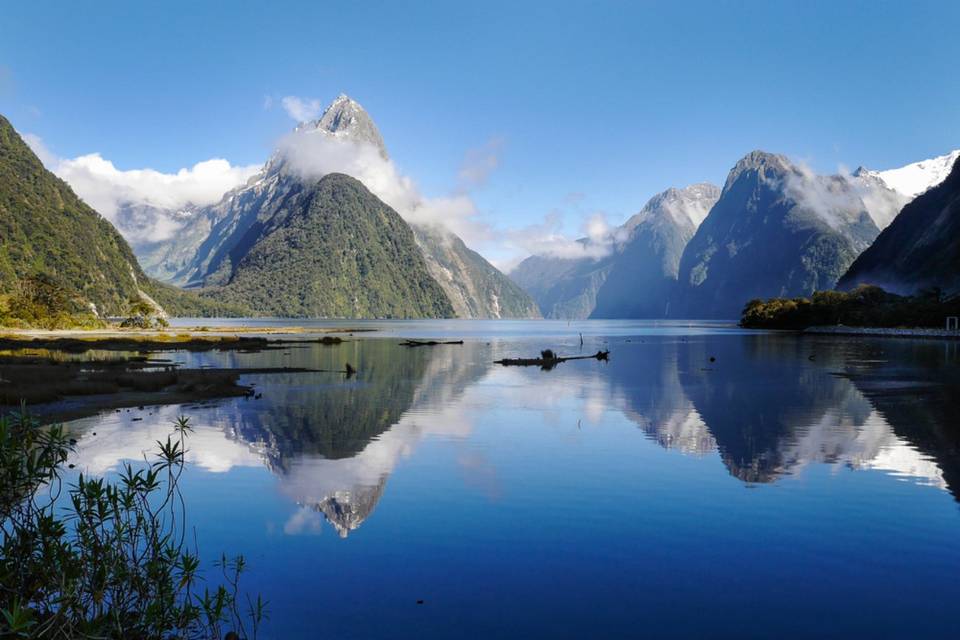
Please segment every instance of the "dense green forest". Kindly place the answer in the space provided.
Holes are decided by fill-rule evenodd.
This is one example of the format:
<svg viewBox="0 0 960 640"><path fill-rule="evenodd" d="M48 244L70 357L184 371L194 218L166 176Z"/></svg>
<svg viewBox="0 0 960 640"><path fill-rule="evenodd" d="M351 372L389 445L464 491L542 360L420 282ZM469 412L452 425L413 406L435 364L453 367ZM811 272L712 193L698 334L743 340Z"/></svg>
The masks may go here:
<svg viewBox="0 0 960 640"><path fill-rule="evenodd" d="M454 311L448 296L430 274L410 228L396 212L371 193L359 181L342 174L329 174L310 187L305 195L285 215L272 217L262 228L255 228L256 240L237 265L227 285L204 289L200 294L215 301L248 306L260 315L292 317L391 318L453 317Z"/></svg>
<svg viewBox="0 0 960 640"><path fill-rule="evenodd" d="M863 327L915 327L944 328L946 317L960 315L960 298L944 298L940 289L930 289L913 296L900 296L871 285L861 285L849 292L829 291L818 291L809 298L775 298L767 300L753 299L743 309L740 325L749 328L776 329L804 329L808 327L839 325Z"/></svg>

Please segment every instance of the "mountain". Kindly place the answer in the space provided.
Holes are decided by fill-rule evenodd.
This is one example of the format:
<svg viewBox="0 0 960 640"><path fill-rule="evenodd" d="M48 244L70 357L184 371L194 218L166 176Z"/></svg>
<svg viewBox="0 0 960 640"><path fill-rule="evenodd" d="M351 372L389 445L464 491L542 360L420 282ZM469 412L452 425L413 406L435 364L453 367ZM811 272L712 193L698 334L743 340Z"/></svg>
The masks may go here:
<svg viewBox="0 0 960 640"><path fill-rule="evenodd" d="M737 318L747 301L753 298L794 297L833 287L852 262L878 235L879 231L864 200L864 188L862 182L843 176L820 176L793 164L783 156L754 151L739 161L729 174L719 199L684 250L680 263L676 304L671 313L674 317Z"/></svg>
<svg viewBox="0 0 960 640"><path fill-rule="evenodd" d="M428 269L433 277L445 291L453 306L456 316L462 318L541 318L540 311L533 299L511 280L476 252L468 248L459 237L442 228L422 225L411 225L417 243L426 261Z"/></svg>
<svg viewBox="0 0 960 640"><path fill-rule="evenodd" d="M309 153L310 144L276 150L262 170L244 185L229 192L218 203L187 212L185 225L172 240L137 247L138 254L147 271L168 282L184 286L217 288L209 295L236 297L230 292L249 291L248 285L232 285L236 269L266 230L280 226L291 212L302 206L306 182L313 180L293 165L310 163L311 158L297 157L293 163L289 153ZM430 272L444 290L458 317L536 317L535 306L526 294L478 254L467 248L459 238L448 232L416 227L415 239ZM317 135L320 141L332 140L371 149L383 162L389 159L383 140L374 122L360 104L342 94L332 102L318 120L298 125L293 135L301 138ZM273 312L282 315L302 315L306 308L297 305L289 310L273 307ZM357 291L358 300L364 296Z"/></svg>
<svg viewBox="0 0 960 640"><path fill-rule="evenodd" d="M596 305L597 293L605 281L613 264L609 259L589 257L559 257L548 255L534 255L525 259L510 272L510 278L533 298L544 317L556 319L584 319L589 317ZM585 238L580 241L585 255L589 256L591 242Z"/></svg>
<svg viewBox="0 0 960 640"><path fill-rule="evenodd" d="M379 131L373 120L361 105L344 94L340 94L327 108L318 120L311 123L301 124L298 129L304 128L319 131L331 136L346 138L356 142L368 144L376 148L383 159L389 158L385 144Z"/></svg>
<svg viewBox="0 0 960 640"><path fill-rule="evenodd" d="M942 183L950 173L960 156L960 148L944 155L910 164L900 168L882 171L873 171L861 168L858 172L877 177L883 181L888 187L902 194L911 200L932 187Z"/></svg>
<svg viewBox="0 0 960 640"><path fill-rule="evenodd" d="M942 183L924 192L905 207L889 227L884 230L869 248L856 259L839 282L839 288L850 289L861 283L875 284L895 293L912 294L923 288L938 287L951 294L960 292L960 159L956 159L950 173Z"/></svg>
<svg viewBox="0 0 960 640"><path fill-rule="evenodd" d="M223 279L224 285L203 293L217 300L246 305L263 315L292 317L389 318L449 317L453 315L453 308L445 292L430 274L410 229L398 214L366 189L359 181L342 174L328 174L313 185L301 183L292 186L282 208L268 219L255 221L240 241L245 250L215 273Z"/></svg>
<svg viewBox="0 0 960 640"><path fill-rule="evenodd" d="M78 311L92 311L94 315L119 315L125 311L130 301L146 296L141 286L147 281L127 243L108 221L78 198L67 184L48 171L4 117L0 115L0 294L11 294L25 278L40 276L52 278L70 296Z"/></svg>
<svg viewBox="0 0 960 640"><path fill-rule="evenodd" d="M672 188L651 198L639 212L611 233L604 245L582 238L584 257L568 258L549 256L531 256L518 265L510 275L512 279L533 296L546 318L663 318L668 312L668 306L676 284L680 258L684 248L719 196L719 187L704 183L680 189Z"/></svg>
<svg viewBox="0 0 960 640"><path fill-rule="evenodd" d="M851 178L861 186L864 202L881 232L887 227L906 204L922 193L943 181L960 155L960 149L948 154L934 158L913 163L899 168L881 171L875 171L860 166Z"/></svg>

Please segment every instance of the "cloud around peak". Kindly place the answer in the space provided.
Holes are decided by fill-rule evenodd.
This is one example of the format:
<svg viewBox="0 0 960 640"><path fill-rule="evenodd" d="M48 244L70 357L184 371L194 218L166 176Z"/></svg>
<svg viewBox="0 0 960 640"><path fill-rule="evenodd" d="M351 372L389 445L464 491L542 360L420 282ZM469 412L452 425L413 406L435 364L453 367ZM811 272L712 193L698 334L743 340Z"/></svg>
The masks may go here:
<svg viewBox="0 0 960 640"><path fill-rule="evenodd" d="M294 120L298 123L305 122L317 119L322 114L323 105L319 99L304 98L296 96L286 96L281 99L281 105L285 112Z"/></svg>

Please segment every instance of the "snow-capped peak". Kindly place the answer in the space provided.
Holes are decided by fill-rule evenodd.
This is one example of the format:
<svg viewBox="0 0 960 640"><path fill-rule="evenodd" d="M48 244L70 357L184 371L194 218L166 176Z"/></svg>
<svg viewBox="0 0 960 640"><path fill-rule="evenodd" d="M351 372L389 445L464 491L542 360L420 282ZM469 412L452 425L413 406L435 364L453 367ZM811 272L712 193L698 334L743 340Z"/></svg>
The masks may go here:
<svg viewBox="0 0 960 640"><path fill-rule="evenodd" d="M865 170L864 173L880 178L888 187L912 199L934 186L940 184L949 174L960 155L960 148L947 154L930 159L917 162L898 168L882 171Z"/></svg>

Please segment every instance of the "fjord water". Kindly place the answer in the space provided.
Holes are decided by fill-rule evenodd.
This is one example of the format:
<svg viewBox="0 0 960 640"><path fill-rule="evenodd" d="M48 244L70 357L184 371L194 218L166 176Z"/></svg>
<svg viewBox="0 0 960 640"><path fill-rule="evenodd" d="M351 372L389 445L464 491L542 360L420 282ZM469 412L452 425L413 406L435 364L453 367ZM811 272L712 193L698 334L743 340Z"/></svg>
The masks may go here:
<svg viewBox="0 0 960 640"><path fill-rule="evenodd" d="M194 426L183 489L201 555L213 561L221 552L245 554L249 567L244 586L271 601L266 637L776 637L855 634L888 637L956 637L960 627L953 606L960 595L960 429L955 420L960 403L944 385L960 361L960 344L940 341L858 340L752 333L717 325L610 322L370 323L379 330L339 345L295 344L280 351L164 354L192 366L292 366L339 370L349 361L358 374L298 373L247 376L261 397L114 412L70 423L79 436L78 468L107 476L165 436L177 414L189 415ZM586 354L610 348L610 362L578 359L548 370L494 366L496 358L532 355L549 346L564 354L581 354ZM464 344L404 349L398 335L465 340Z"/></svg>

